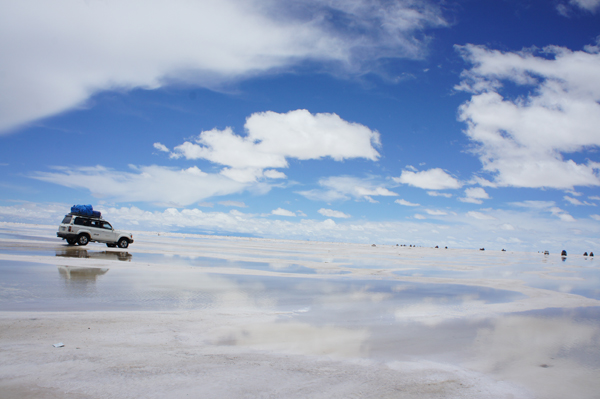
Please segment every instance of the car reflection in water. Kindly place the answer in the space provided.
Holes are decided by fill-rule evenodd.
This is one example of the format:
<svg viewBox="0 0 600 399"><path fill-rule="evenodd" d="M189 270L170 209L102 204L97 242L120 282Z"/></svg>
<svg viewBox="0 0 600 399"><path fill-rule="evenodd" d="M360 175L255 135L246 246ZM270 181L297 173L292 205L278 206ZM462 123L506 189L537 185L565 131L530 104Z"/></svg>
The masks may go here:
<svg viewBox="0 0 600 399"><path fill-rule="evenodd" d="M96 268L78 267L62 266L58 266L58 270L60 275L66 280L74 282L95 282L98 277L108 272L110 270L107 268Z"/></svg>
<svg viewBox="0 0 600 399"><path fill-rule="evenodd" d="M108 260L131 261L133 255L127 252L115 251L88 251L84 249L74 248L70 248L65 250L57 250L55 255L59 257L80 258L86 258Z"/></svg>
<svg viewBox="0 0 600 399"><path fill-rule="evenodd" d="M98 295L97 288L97 279L109 271L109 268L91 268L67 266L58 266L58 271L64 282L64 294L66 298L77 298L79 299L96 297Z"/></svg>

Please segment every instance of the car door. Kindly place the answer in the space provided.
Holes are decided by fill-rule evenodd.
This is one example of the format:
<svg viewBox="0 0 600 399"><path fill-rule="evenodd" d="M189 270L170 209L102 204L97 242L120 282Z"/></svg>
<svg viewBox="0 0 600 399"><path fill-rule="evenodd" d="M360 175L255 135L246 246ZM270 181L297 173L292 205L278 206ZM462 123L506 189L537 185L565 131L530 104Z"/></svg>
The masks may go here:
<svg viewBox="0 0 600 399"><path fill-rule="evenodd" d="M102 240L103 242L112 243L116 241L114 231L112 227L109 222L105 221L100 221L100 227Z"/></svg>
<svg viewBox="0 0 600 399"><path fill-rule="evenodd" d="M103 236L103 230L101 226L101 222L98 220L90 220L90 224L89 226L91 235L91 239L95 241L99 241L103 242L104 241Z"/></svg>

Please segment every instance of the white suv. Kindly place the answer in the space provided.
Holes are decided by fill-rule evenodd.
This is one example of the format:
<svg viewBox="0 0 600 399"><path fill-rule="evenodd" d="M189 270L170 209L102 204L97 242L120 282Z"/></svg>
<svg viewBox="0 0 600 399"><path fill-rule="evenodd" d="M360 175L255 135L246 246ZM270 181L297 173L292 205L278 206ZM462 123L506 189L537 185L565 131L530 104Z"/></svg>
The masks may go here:
<svg viewBox="0 0 600 399"><path fill-rule="evenodd" d="M127 248L129 244L134 242L131 233L114 230L110 223L100 218L71 214L65 216L58 229L57 236L61 238L66 239L69 245L73 245L77 244L83 246L87 245L91 241L105 243L109 247L114 247Z"/></svg>

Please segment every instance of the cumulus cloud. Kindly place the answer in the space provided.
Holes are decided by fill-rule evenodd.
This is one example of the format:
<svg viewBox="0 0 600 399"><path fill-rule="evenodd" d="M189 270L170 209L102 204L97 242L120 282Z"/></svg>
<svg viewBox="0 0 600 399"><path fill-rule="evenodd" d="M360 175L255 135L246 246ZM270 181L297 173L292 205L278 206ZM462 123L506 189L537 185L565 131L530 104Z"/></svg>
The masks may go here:
<svg viewBox="0 0 600 399"><path fill-rule="evenodd" d="M279 239L283 237L292 239L365 243L369 245L374 242L384 244L409 243L424 246L447 245L453 248L481 248L498 249L498 237L513 243L515 238L522 242L511 245L509 249L535 252L541 248L564 247L580 253L590 250L590 245L600 245L600 214L580 219L575 223L562 222L547 212L539 212L534 208L518 208L514 210L488 209L475 213L444 216L444 224L427 221L425 216L417 215L401 220L370 221L362 219L342 219L337 223L331 220L284 218L242 212L236 209L226 212L168 208L163 211L147 211L134 207L113 207L106 205L94 206L117 228L136 231L183 232L191 230L213 234L254 236ZM0 205L0 226L11 227L7 222L28 223L36 223L32 228L39 233L40 229L46 229L51 234L72 204L45 204L22 202L16 202L9 205ZM483 215L483 218L470 217Z"/></svg>
<svg viewBox="0 0 600 399"><path fill-rule="evenodd" d="M558 207L555 206L555 202L551 201L524 201L522 202L514 202L510 204L521 207L528 208L537 212L547 212L563 221L572 222L576 220L567 212Z"/></svg>
<svg viewBox="0 0 600 399"><path fill-rule="evenodd" d="M398 199L393 202L400 204L401 205L414 207L415 206L420 206L420 204L414 203L412 203L403 199Z"/></svg>
<svg viewBox="0 0 600 399"><path fill-rule="evenodd" d="M569 3L573 5L588 11L593 12L597 11L600 7L600 0L570 0Z"/></svg>
<svg viewBox="0 0 600 399"><path fill-rule="evenodd" d="M246 208L247 206L244 202L238 201L219 201L218 204L229 207L235 207Z"/></svg>
<svg viewBox="0 0 600 399"><path fill-rule="evenodd" d="M166 204L173 206L187 206L210 197L230 194L244 191L248 186L218 174L207 174L195 166L185 169L177 169L153 165L137 167L131 165L133 172L122 172L100 166L75 168L58 167L54 172L37 172L31 175L32 178L61 185L67 187L88 189L96 198L108 198L116 201L131 202L139 201Z"/></svg>
<svg viewBox="0 0 600 399"><path fill-rule="evenodd" d="M370 202L375 202L371 196L397 196L398 194L391 191L380 184L378 184L372 179L365 179L349 176L337 176L320 179L318 183L324 189L317 189L297 192L309 199L329 202L339 200L346 200L353 198L356 200L366 200Z"/></svg>
<svg viewBox="0 0 600 399"><path fill-rule="evenodd" d="M154 148L160 151L169 153L170 151L166 146L159 142L157 142L153 144Z"/></svg>
<svg viewBox="0 0 600 399"><path fill-rule="evenodd" d="M546 201L526 200L528 201L515 202L509 203L516 206L527 208L538 209L543 209L552 207L556 204L555 203L554 201Z"/></svg>
<svg viewBox="0 0 600 399"><path fill-rule="evenodd" d="M447 198L451 198L452 196L452 194L451 193L447 193L434 191L427 191L427 194L430 196L437 197L439 196Z"/></svg>
<svg viewBox="0 0 600 399"><path fill-rule="evenodd" d="M276 170L271 169L263 171L263 175L267 178L272 179L286 179L287 177L284 173Z"/></svg>
<svg viewBox="0 0 600 399"><path fill-rule="evenodd" d="M490 198L487 192L481 187L475 188L467 188L465 191L465 197L458 198L460 201L465 202L478 204L482 204L484 199L488 199Z"/></svg>
<svg viewBox="0 0 600 399"><path fill-rule="evenodd" d="M568 202L573 205L579 206L583 205L590 206L596 206L596 204L587 202L588 201L583 201L583 202L575 198L567 196L563 196L564 200Z"/></svg>
<svg viewBox="0 0 600 399"><path fill-rule="evenodd" d="M293 212L282 208L278 208L274 210L272 210L271 214L281 216L296 217L296 214Z"/></svg>
<svg viewBox="0 0 600 399"><path fill-rule="evenodd" d="M558 207L554 207L550 208L551 215L558 217L560 220L568 222L574 222L576 219L567 212Z"/></svg>
<svg viewBox="0 0 600 399"><path fill-rule="evenodd" d="M270 178L285 178L284 174L274 170L262 171L266 168L288 168L287 157L301 160L318 159L329 157L337 161L355 158L363 158L374 161L379 158L379 154L375 148L380 146L379 134L363 125L346 121L335 114L324 113L312 114L306 110L296 110L283 114L270 111L252 114L245 122L246 136L236 135L230 127L223 130L215 129L203 132L192 142L188 141L174 148L171 154L173 158L183 157L189 160L204 159L226 166L221 172L232 179L243 183L255 181L262 176Z"/></svg>
<svg viewBox="0 0 600 399"><path fill-rule="evenodd" d="M421 220L425 220L426 218L426 217L420 214L415 214L413 217L416 219Z"/></svg>
<svg viewBox="0 0 600 399"><path fill-rule="evenodd" d="M480 220L496 220L496 218L490 215L475 211L470 211L466 213L467 216Z"/></svg>
<svg viewBox="0 0 600 399"><path fill-rule="evenodd" d="M322 215L327 217L342 218L349 218L352 216L339 211L328 209L322 208L317 211Z"/></svg>
<svg viewBox="0 0 600 399"><path fill-rule="evenodd" d="M440 210L425 209L425 212L430 215L437 216L447 215L447 212Z"/></svg>
<svg viewBox="0 0 600 399"><path fill-rule="evenodd" d="M461 84L456 88L473 94L471 99L459 107L459 119L467 124L465 132L470 139L477 144L475 151L482 163L484 171L494 176L494 183L500 186L571 189L575 186L600 186L598 171L600 164L590 161L579 163L569 158L568 154L583 152L600 145L598 130L600 123L600 47L587 45L583 51L572 51L563 47L549 46L540 51L534 50L525 50L518 52L502 52L475 45L456 46L465 60L473 64L471 69L463 72ZM501 95L503 85L507 82L515 84L523 89L523 94L515 98Z"/></svg>
<svg viewBox="0 0 600 399"><path fill-rule="evenodd" d="M400 177L394 177L393 180L398 183L407 184L419 188L432 190L455 189L460 188L463 184L440 168L436 168L418 172L406 170L403 171Z"/></svg>
<svg viewBox="0 0 600 399"><path fill-rule="evenodd" d="M350 2L330 0L295 1L223 0L188 1L174 0L167 3L155 0L94 1L57 0L50 2L40 1L4 2L0 19L0 52L4 55L0 80L0 131L67 110L85 103L92 95L104 90L141 88L152 89L176 82L211 88L253 75L284 70L307 60L320 62L330 70L359 73L374 69L378 59L385 57L420 58L427 43L427 36L422 34L425 28L447 26L437 5L406 0L395 2L360 0Z"/></svg>

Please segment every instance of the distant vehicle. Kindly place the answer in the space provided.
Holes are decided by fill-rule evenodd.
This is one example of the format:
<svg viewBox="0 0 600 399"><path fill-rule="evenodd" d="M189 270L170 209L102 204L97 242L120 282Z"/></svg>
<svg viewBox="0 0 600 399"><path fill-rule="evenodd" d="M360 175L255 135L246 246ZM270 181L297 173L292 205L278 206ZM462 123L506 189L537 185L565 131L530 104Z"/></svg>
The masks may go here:
<svg viewBox="0 0 600 399"><path fill-rule="evenodd" d="M99 217L87 216L70 213L64 217L58 229L57 236L61 238L66 239L69 245L76 245L84 246L91 242L105 243L109 247L127 248L134 241L131 233L115 230L109 222Z"/></svg>

